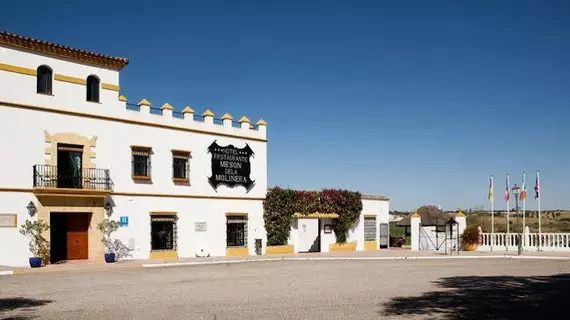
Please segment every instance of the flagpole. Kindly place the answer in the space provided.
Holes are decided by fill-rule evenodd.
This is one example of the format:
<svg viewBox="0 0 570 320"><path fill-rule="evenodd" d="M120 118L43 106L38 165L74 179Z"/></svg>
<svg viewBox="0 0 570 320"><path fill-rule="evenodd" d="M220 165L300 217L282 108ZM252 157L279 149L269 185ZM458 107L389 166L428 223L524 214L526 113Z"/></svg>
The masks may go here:
<svg viewBox="0 0 570 320"><path fill-rule="evenodd" d="M494 232L494 179L492 175L491 178L491 218L492 222L491 237L491 251L493 251L494 241L495 241Z"/></svg>
<svg viewBox="0 0 570 320"><path fill-rule="evenodd" d="M523 213L522 230L521 234L523 235L522 244L524 249L526 245L526 234L525 236L526 224L525 220L526 216L526 200L527 196L526 187L526 172L524 172L523 175L523 186L525 193L525 195L523 201Z"/></svg>
<svg viewBox="0 0 570 320"><path fill-rule="evenodd" d="M510 214L510 199L509 180L509 176L507 172L506 179L506 191L505 198L507 211L506 214L506 230L505 241L506 251L508 251L508 247L510 242L509 240L510 226L509 220Z"/></svg>
<svg viewBox="0 0 570 320"><path fill-rule="evenodd" d="M539 171L537 171L536 176L536 182L535 191L538 209L538 231L539 235L538 246L538 251L541 251L541 244L542 240L541 233L541 210L540 195L539 184L540 186L539 177Z"/></svg>

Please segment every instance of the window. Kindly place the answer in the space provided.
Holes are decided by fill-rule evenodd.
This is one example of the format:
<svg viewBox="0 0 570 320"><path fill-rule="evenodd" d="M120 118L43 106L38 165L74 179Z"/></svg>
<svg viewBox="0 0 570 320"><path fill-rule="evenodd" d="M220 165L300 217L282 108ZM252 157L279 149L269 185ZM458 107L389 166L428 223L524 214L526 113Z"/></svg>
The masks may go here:
<svg viewBox="0 0 570 320"><path fill-rule="evenodd" d="M374 217L365 217L364 220L364 240L367 241L376 241L376 218Z"/></svg>
<svg viewBox="0 0 570 320"><path fill-rule="evenodd" d="M151 250L167 250L172 251L177 250L177 217L174 215L151 215Z"/></svg>
<svg viewBox="0 0 570 320"><path fill-rule="evenodd" d="M47 66L43 65L37 68L37 93L45 94L50 95L52 94L52 69Z"/></svg>
<svg viewBox="0 0 570 320"><path fill-rule="evenodd" d="M247 216L227 216L227 247L247 247Z"/></svg>
<svg viewBox="0 0 570 320"><path fill-rule="evenodd" d="M91 75L87 77L87 101L94 102L99 102L99 87L100 81L96 76L92 75Z"/></svg>
<svg viewBox="0 0 570 320"><path fill-rule="evenodd" d="M146 147L132 146L132 175L133 179L138 180L150 180L151 176L151 163L150 158L152 150L150 147Z"/></svg>
<svg viewBox="0 0 570 320"><path fill-rule="evenodd" d="M188 151L176 150L172 150L173 157L172 161L173 169L173 181L178 182L182 182L186 183L189 182L189 164L190 152Z"/></svg>

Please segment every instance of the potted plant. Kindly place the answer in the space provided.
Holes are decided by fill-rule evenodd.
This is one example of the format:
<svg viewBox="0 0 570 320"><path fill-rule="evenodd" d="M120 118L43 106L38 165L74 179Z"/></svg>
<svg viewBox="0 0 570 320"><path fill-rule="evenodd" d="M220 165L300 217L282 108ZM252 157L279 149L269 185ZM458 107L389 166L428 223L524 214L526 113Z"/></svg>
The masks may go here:
<svg viewBox="0 0 570 320"><path fill-rule="evenodd" d="M23 235L29 237L29 249L33 256L29 258L30 267L35 268L40 267L47 264L48 260L50 256L50 252L49 241L45 237L45 232L49 230L50 226L44 220L38 219L34 221L26 220L25 224L21 225L19 232Z"/></svg>
<svg viewBox="0 0 570 320"><path fill-rule="evenodd" d="M98 224L99 232L100 230L103 235L101 240L104 245L106 250L105 255L105 259L106 263L112 263L116 261L116 254L114 246L114 242L111 239L111 234L118 230L121 224L117 221L108 219L105 219Z"/></svg>
<svg viewBox="0 0 570 320"><path fill-rule="evenodd" d="M464 230L464 231L461 237L463 249L465 251L475 251L479 243L479 231L477 227L469 227Z"/></svg>

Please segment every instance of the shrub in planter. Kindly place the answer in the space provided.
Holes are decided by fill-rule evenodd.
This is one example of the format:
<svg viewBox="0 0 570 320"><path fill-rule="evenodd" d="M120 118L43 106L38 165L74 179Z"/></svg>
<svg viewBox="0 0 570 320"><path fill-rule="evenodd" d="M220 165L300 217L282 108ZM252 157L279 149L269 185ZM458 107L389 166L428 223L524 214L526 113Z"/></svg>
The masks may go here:
<svg viewBox="0 0 570 320"><path fill-rule="evenodd" d="M100 232L104 235L101 240L105 247L106 252L105 253L105 260L107 263L111 263L115 262L116 258L116 242L111 240L111 234L115 232L119 229L120 225L118 221L107 219L105 219L98 224L98 228Z"/></svg>
<svg viewBox="0 0 570 320"><path fill-rule="evenodd" d="M29 260L30 266L34 268L36 267L40 267L48 263L50 255L50 251L49 242L45 237L45 232L49 230L50 226L44 220L38 219L34 221L26 220L25 224L21 225L19 232L23 235L29 237L29 249L33 256Z"/></svg>
<svg viewBox="0 0 570 320"><path fill-rule="evenodd" d="M479 234L478 227L476 227L472 226L465 229L461 237L463 249L466 251L474 251L479 243Z"/></svg>

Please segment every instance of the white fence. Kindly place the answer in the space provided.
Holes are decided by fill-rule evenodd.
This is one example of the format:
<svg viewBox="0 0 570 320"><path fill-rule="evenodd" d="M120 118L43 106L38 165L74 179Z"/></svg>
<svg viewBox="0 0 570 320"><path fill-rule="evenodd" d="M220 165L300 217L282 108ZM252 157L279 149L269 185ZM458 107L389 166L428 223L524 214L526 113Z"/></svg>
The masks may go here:
<svg viewBox="0 0 570 320"><path fill-rule="evenodd" d="M562 251L570 251L570 233L544 233L540 234L536 233L524 233L522 236L523 243L522 244L523 251L549 251L553 252ZM480 239L477 251L504 250L517 250L519 241L520 234L516 233L480 233Z"/></svg>

